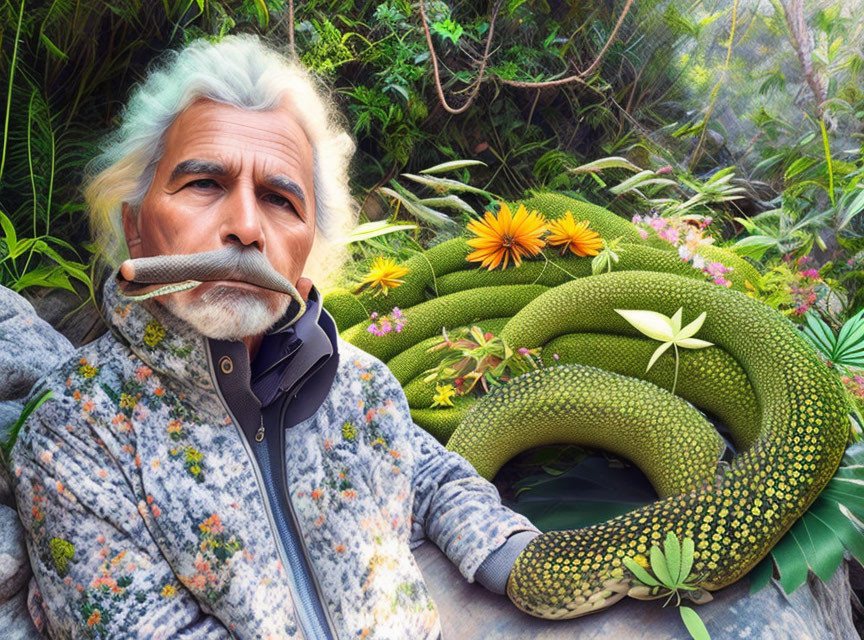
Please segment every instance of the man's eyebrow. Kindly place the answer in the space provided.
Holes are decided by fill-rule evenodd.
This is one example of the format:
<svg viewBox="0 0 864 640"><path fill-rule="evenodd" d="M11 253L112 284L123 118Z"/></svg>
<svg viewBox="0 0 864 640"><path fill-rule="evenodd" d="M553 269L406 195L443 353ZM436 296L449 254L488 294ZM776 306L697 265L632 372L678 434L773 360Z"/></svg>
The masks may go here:
<svg viewBox="0 0 864 640"><path fill-rule="evenodd" d="M264 182L272 188L294 194L305 208L306 203L304 194L302 189L298 183L284 175L268 175L264 177Z"/></svg>
<svg viewBox="0 0 864 640"><path fill-rule="evenodd" d="M169 184L186 175L207 174L223 176L229 173L227 168L216 162L192 158L182 161L175 166L170 175ZM302 187L296 182L287 176L276 174L264 176L264 182L272 188L294 194L300 201L305 208L306 201Z"/></svg>
<svg viewBox="0 0 864 640"><path fill-rule="evenodd" d="M174 181L181 177L186 175L203 174L209 174L223 176L227 174L228 170L222 165L216 162L198 159L187 159L177 164L172 171L169 178L169 183Z"/></svg>

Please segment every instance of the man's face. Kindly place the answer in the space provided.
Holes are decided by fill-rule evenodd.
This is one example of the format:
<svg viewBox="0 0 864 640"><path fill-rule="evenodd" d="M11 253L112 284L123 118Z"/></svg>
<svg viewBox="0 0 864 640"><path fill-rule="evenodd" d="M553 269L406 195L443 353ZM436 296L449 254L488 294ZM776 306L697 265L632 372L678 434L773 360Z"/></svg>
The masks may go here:
<svg viewBox="0 0 864 640"><path fill-rule="evenodd" d="M170 254L191 254L220 249L232 243L261 251L275 269L296 286L314 240L315 220L312 149L305 133L283 102L278 109L267 112L245 111L209 100L199 100L183 111L166 131L165 150L136 219L128 203L123 203L123 224L131 258ZM153 298L206 336L236 339L264 332L284 314L290 303L290 296L235 280L208 281L191 290Z"/></svg>

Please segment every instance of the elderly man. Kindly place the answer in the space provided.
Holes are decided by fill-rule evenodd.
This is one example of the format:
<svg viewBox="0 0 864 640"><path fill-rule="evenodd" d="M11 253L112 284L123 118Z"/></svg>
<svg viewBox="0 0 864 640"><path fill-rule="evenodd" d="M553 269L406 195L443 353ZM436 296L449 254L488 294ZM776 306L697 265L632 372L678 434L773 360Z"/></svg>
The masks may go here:
<svg viewBox="0 0 864 640"><path fill-rule="evenodd" d="M97 238L116 263L125 245L132 260L115 269L104 286L104 309L111 331L75 352L42 381L53 394L25 423L13 448L10 468L37 586L30 612L44 611L44 630L51 638L245 638L435 638L441 635L437 612L410 550L428 536L466 577L502 594L515 557L538 532L527 519L502 506L497 491L464 460L412 423L402 388L383 363L341 339L313 281L339 267L338 235L356 221L345 179L353 145L338 123L335 109L305 71L248 36L230 36L217 43L194 41L136 87L117 133L109 138L86 192Z"/></svg>

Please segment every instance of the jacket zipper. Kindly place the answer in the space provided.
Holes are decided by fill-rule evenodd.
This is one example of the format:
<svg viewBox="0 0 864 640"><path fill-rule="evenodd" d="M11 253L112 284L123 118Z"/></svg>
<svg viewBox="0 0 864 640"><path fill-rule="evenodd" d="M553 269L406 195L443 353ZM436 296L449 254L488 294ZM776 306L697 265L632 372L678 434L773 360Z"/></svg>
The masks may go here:
<svg viewBox="0 0 864 640"><path fill-rule="evenodd" d="M205 337L204 347L207 357L210 378L221 404L231 418L243 444L254 470L258 487L264 504L271 532L285 573L289 584L289 594L293 610L297 616L301 634L305 639L309 639L307 632L308 626L302 625L302 619L306 617L306 612L297 607L295 595L298 592L290 565L287 560L275 522L268 497L263 489L263 479L254 454L240 425L224 398L219 387L217 379L214 373L212 357Z"/></svg>
<svg viewBox="0 0 864 640"><path fill-rule="evenodd" d="M325 615L330 633L332 638L338 639L338 635L335 631L335 627L329 609L326 605L322 596L323 592L314 566L308 553L306 543L288 491L287 472L283 463L282 468L282 483L285 490L284 492L292 520L299 539L299 546L304 556L311 575ZM280 414L280 429L284 422L284 410ZM262 420L261 429L263 429L263 415Z"/></svg>

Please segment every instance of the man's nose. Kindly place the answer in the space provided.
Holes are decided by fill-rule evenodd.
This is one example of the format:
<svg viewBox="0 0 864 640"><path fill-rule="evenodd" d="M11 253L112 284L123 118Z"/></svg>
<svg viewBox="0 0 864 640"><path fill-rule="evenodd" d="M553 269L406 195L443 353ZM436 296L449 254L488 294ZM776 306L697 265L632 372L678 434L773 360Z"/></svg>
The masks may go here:
<svg viewBox="0 0 864 640"><path fill-rule="evenodd" d="M264 236L262 222L262 213L257 196L252 187L237 185L223 201L222 222L220 233L220 238L224 244L238 242L245 246L255 245L259 251L264 251Z"/></svg>

